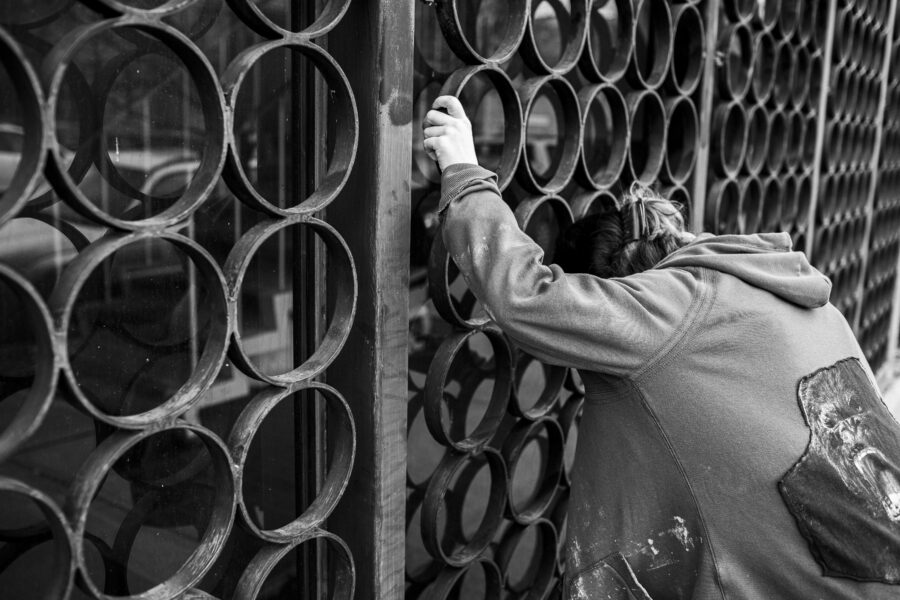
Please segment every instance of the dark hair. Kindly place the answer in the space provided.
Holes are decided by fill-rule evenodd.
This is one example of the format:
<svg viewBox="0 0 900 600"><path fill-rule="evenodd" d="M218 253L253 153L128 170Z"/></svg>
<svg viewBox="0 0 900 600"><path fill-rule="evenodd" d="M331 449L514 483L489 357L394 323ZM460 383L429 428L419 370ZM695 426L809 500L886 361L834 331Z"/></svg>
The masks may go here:
<svg viewBox="0 0 900 600"><path fill-rule="evenodd" d="M685 231L685 223L678 204L662 197L643 185L633 184L619 207L608 208L581 218L566 229L558 239L554 261L568 273L589 273L603 278L622 277L650 269L672 252L686 244L693 237ZM638 203L643 204L643 211L636 211L638 216L633 216L632 206ZM641 233L639 238L632 239L636 225ZM643 225L634 223L634 218L643 219Z"/></svg>

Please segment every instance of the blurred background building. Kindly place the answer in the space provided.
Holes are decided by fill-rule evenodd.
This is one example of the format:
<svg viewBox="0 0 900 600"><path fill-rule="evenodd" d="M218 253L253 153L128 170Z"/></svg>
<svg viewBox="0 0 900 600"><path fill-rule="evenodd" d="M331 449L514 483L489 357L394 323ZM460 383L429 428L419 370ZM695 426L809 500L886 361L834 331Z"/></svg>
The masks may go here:
<svg viewBox="0 0 900 600"><path fill-rule="evenodd" d="M884 390L896 391L900 327L900 17L894 0L36 0L0 6L0 598L71 598L552 598L560 596L569 473L584 393L577 372L542 364L514 347L493 325L467 289L436 235L440 174L423 152L420 123L435 96L458 94L471 118L481 162L498 173L505 200L551 262L555 240L567 223L616 200L636 180L680 201L693 230L720 233L786 231L834 283L832 300L852 326Z"/></svg>

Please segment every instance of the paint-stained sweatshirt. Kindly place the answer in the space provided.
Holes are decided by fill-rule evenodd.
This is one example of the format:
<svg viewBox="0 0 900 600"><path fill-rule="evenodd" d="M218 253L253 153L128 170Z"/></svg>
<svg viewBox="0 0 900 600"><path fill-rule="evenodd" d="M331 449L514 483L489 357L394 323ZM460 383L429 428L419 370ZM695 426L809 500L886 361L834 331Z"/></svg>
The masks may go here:
<svg viewBox="0 0 900 600"><path fill-rule="evenodd" d="M578 368L585 384L586 398L579 431L569 504L565 597L581 599L877 600L900 597L900 428L882 401L862 352L843 316L828 301L831 283L792 247L788 234L701 236L648 271L623 278L603 279L585 274L566 274L556 265L543 265L543 250L521 231L512 212L499 196L493 173L476 165L451 165L443 174L441 207L443 239L469 286L491 316L519 347L548 363Z"/></svg>

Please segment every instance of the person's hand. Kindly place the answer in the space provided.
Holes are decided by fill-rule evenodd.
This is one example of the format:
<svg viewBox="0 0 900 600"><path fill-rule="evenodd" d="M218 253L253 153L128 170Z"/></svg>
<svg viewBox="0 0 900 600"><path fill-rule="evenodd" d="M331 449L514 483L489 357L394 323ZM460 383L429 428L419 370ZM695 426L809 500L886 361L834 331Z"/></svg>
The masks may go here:
<svg viewBox="0 0 900 600"><path fill-rule="evenodd" d="M431 159L436 161L442 171L452 164L463 163L478 164L473 141L472 127L459 100L455 96L445 95L437 98L423 120L424 140L424 146L426 153ZM446 112L441 111L442 107Z"/></svg>

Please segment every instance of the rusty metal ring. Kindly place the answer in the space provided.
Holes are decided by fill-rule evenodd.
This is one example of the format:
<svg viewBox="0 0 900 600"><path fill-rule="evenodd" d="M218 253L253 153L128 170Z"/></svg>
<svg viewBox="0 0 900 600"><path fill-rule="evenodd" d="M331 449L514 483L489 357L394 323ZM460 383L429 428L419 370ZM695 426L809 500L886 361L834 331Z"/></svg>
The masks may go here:
<svg viewBox="0 0 900 600"><path fill-rule="evenodd" d="M406 559L404 571L406 580L415 584L420 584L425 585L434 580L441 570L443 565L437 560L432 559L418 570L413 572L410 571L410 561ZM405 527L408 537L410 529L421 523L421 508L424 500L425 488L419 489L415 489L407 494ZM420 519L417 521L415 517L418 512Z"/></svg>
<svg viewBox="0 0 900 600"><path fill-rule="evenodd" d="M528 25L531 0L510 0L510 9L508 13L508 24L505 28L506 34L498 43L493 53L488 56L482 56L466 37L457 5L460 0L439 0L436 7L438 20L446 42L451 49L463 62L473 65L481 64L498 65L507 61L519 48L524 37Z"/></svg>
<svg viewBox="0 0 900 600"><path fill-rule="evenodd" d="M208 197L216 185L224 163L226 146L225 113L225 100L215 72L205 55L183 34L173 27L161 23L149 22L142 16L127 16L116 19L102 21L80 27L63 37L44 60L43 81L48 92L44 112L50 140L46 176L60 196L87 218L113 228L132 231L150 228L159 229L172 226L187 219ZM113 217L95 205L84 193L66 169L57 139L55 117L61 89L67 70L73 62L78 50L92 38L107 31L127 30L136 29L157 39L179 57L199 91L206 133L203 157L196 173L180 198L162 212L149 218L131 221Z"/></svg>
<svg viewBox="0 0 900 600"><path fill-rule="evenodd" d="M482 598L486 600L500 600L503 588L501 571L495 562L483 556L461 568L453 567L446 567L440 571L431 586L427 587L429 600L448 600L459 597L451 594L462 581L467 573L476 566L481 566L484 573L485 589Z"/></svg>
<svg viewBox="0 0 900 600"><path fill-rule="evenodd" d="M809 97L811 85L811 56L808 50L804 47L799 47L794 50L793 60L794 68L792 76L792 83L790 87L790 102L793 107L798 109L804 105ZM814 98L813 101L817 102L819 98Z"/></svg>
<svg viewBox="0 0 900 600"><path fill-rule="evenodd" d="M348 10L351 0L329 0L321 12L311 24L299 31L294 31L280 26L263 13L253 0L227 0L228 5L241 20L252 30L267 39L283 39L295 42L305 41L325 35L337 25Z"/></svg>
<svg viewBox="0 0 900 600"><path fill-rule="evenodd" d="M733 101L726 104L722 104L716 107L713 114L713 123L711 131L716 133L711 135L711 144L714 169L720 176L731 177L736 176L745 158L747 142L747 117L745 109L739 101Z"/></svg>
<svg viewBox="0 0 900 600"><path fill-rule="evenodd" d="M743 234L753 234L759 231L762 215L762 201L763 189L761 181L757 178L752 176L742 179L739 184L741 197L740 203L741 211L739 219L739 231Z"/></svg>
<svg viewBox="0 0 900 600"><path fill-rule="evenodd" d="M628 158L628 163L633 179L641 183L649 184L656 179L663 165L667 143L666 137L667 131L665 111L665 107L662 100L658 94L649 90L638 92L629 92L626 96L626 104L628 108L628 120L630 135ZM644 124L645 139L638 140L635 134L635 123L639 115L644 119L649 120L649 124ZM642 153L635 159L637 151Z"/></svg>
<svg viewBox="0 0 900 600"><path fill-rule="evenodd" d="M559 76L550 75L526 80L518 89L523 108L523 121L525 125L523 156L519 162L516 174L518 182L529 191L535 193L557 193L563 189L569 181L577 165L583 136L583 121L577 93L569 81ZM550 165L556 169L545 175L539 175L532 166L529 154L528 126L531 113L536 101L547 87L554 92L559 101L562 123L557 123L558 133L562 145L559 158L555 165Z"/></svg>
<svg viewBox="0 0 900 600"><path fill-rule="evenodd" d="M581 107L582 122L581 127L582 135L579 146L581 150L575 175L579 182L584 186L595 189L611 185L619 179L626 163L630 138L629 113L624 97L616 86L606 83L585 86L578 93L578 100ZM598 136L609 139L609 154L606 160L595 161L598 152L588 153L585 141L588 131L594 131L595 113L592 109L596 103L602 107L606 121ZM607 139L599 140L605 143Z"/></svg>
<svg viewBox="0 0 900 600"><path fill-rule="evenodd" d="M296 215L285 219L271 219L262 221L245 233L233 247L226 261L224 269L228 287L230 322L238 323L238 306L243 280L250 263L262 244L283 229L294 226L308 226L324 244L327 254L334 261L329 268L329 278L335 285L335 302L331 324L315 351L300 365L287 372L274 375L264 373L254 364L244 349L240 330L236 325L231 332L230 358L245 374L254 379L281 386L297 383L316 376L328 367L343 347L352 329L356 308L358 290L355 264L348 246L338 232L328 223L307 215Z"/></svg>
<svg viewBox="0 0 900 600"><path fill-rule="evenodd" d="M666 77L673 54L673 38L672 17L668 2L661 0L638 0L634 12L632 36L634 47L626 76L634 87L641 89L654 90L662 84ZM652 37L652 54L649 64L641 64L641 48L647 44ZM650 11L647 21L649 29L646 33L645 40L639 33L641 27L643 11ZM653 3L655 10L649 8ZM644 45L638 42L643 39ZM661 17L664 22L658 22Z"/></svg>
<svg viewBox="0 0 900 600"><path fill-rule="evenodd" d="M495 449L485 445L477 454L461 454L453 452L447 452L429 482L423 504L421 521L423 541L428 552L450 566L461 567L478 559L482 553L489 545L502 521L507 495L507 469L502 455ZM477 459L484 459L490 470L491 484L486 510L481 522L470 540L463 545L461 544L448 554L440 540L438 517L455 476L472 461Z"/></svg>
<svg viewBox="0 0 900 600"><path fill-rule="evenodd" d="M560 482L564 468L564 434L557 420L548 416L532 421L519 421L506 439L501 450L508 472L509 482L508 486L509 496L506 506L506 515L519 524L528 524L540 518L553 501L556 489ZM538 435L542 429L547 432L546 457L542 463L543 467L540 489L524 506L518 506L512 497L513 481L518 463L526 446L533 440L539 440Z"/></svg>
<svg viewBox="0 0 900 600"><path fill-rule="evenodd" d="M439 95L451 95L459 97L465 87L476 75L483 74L491 83L498 94L504 110L504 144L497 172L499 189L503 191L512 180L522 151L525 136L524 131L523 109L519 97L509 76L501 69L488 65L463 67L453 72L443 84Z"/></svg>
<svg viewBox="0 0 900 600"><path fill-rule="evenodd" d="M588 20L589 6L593 0L569 0L567 8L560 0L532 0L526 27L525 38L519 49L523 61L536 73L561 75L567 73L577 64L585 46L588 35ZM535 36L533 20L537 10L542 4L547 4L554 11L560 30L559 38L561 42L567 40L555 64L550 64L542 54L539 41Z"/></svg>
<svg viewBox="0 0 900 600"><path fill-rule="evenodd" d="M52 320L48 310L36 289L27 280L12 269L0 263L0 281L5 282L25 306L25 315L31 325L30 330L36 336L35 368L34 381L27 393L26 399L15 415L0 431L0 463L7 458L40 427L55 395L59 370L57 366L56 345L54 341Z"/></svg>
<svg viewBox="0 0 900 600"><path fill-rule="evenodd" d="M598 2L593 2L589 14L589 27L584 50L579 61L580 69L588 80L592 81L614 83L620 80L625 73L631 61L634 40L633 33L633 9L631 0L606 0L614 3L616 7L616 15L621 22L618 28L620 33L626 34L615 41L618 43L607 42L606 47L600 48L594 48L594 31L608 32L610 28L609 21L601 10ZM602 30L594 25L602 21L605 26ZM605 40L604 36L597 34L597 43ZM608 58L606 54L611 54L613 58Z"/></svg>
<svg viewBox="0 0 900 600"><path fill-rule="evenodd" d="M577 434L578 429L583 413L585 402L585 398L576 392L576 395L571 396L563 406L559 413L558 421L564 435L564 448L568 448L569 442L572 436ZM565 458L568 452L564 451L563 470L562 474L563 480L567 486L571 486L572 480L571 478L573 465Z"/></svg>
<svg viewBox="0 0 900 600"><path fill-rule="evenodd" d="M803 10L803 4L802 0L790 0L780 3L780 9L778 19L776 23L777 30L785 42L791 38L799 25L800 16Z"/></svg>
<svg viewBox="0 0 900 600"><path fill-rule="evenodd" d="M596 213L605 212L618 209L620 203L616 196L609 190L599 190L578 193L571 199L570 206L575 221L576 221L588 215Z"/></svg>
<svg viewBox="0 0 900 600"><path fill-rule="evenodd" d="M222 84L228 104L227 146L228 150L223 177L229 188L245 204L272 216L287 216L313 213L322 209L334 200L343 188L349 176L356 158L359 130L359 120L355 98L348 80L339 64L321 47L309 41L287 39L264 42L244 50L227 67L222 77ZM249 180L241 163L234 131L238 100L242 83L253 66L267 54L282 49L298 53L309 60L335 94L334 103L337 113L335 117L340 125L336 130L333 156L318 188L309 196L290 208L280 208L262 196Z"/></svg>
<svg viewBox="0 0 900 600"><path fill-rule="evenodd" d="M773 175L764 181L761 229L767 232L776 231L780 225L781 215L781 203L782 185L780 177ZM817 233L823 230L819 229Z"/></svg>
<svg viewBox="0 0 900 600"><path fill-rule="evenodd" d="M431 361L426 378L424 398L424 412L427 428L437 442L461 452L477 452L487 444L496 433L506 412L512 388L512 351L506 338L500 331L493 328L453 333L444 339ZM446 400L444 393L453 363L456 356L467 349L468 340L479 333L485 334L493 348L494 360L493 370L494 382L489 403L480 421L471 434L461 439L452 434L450 424L445 422L443 406ZM452 405L448 403L448 416L452 419L454 411Z"/></svg>
<svg viewBox="0 0 900 600"><path fill-rule="evenodd" d="M159 6L151 8L138 8L131 6L120 0L78 0L105 17L112 18L123 16L132 16L141 18L145 21L149 19L155 20L178 12L187 8L200 0L168 0Z"/></svg>
<svg viewBox="0 0 900 600"><path fill-rule="evenodd" d="M776 46L775 57L775 66L774 83L772 93L768 100L773 104L774 112L778 112L784 109L789 100L792 86L792 82L794 75L794 58L791 45L788 41L782 41Z"/></svg>
<svg viewBox="0 0 900 600"><path fill-rule="evenodd" d="M789 231L797 218L799 206L798 194L799 188L797 177L793 175L782 176L783 184L783 188L780 226L783 231Z"/></svg>
<svg viewBox="0 0 900 600"><path fill-rule="evenodd" d="M72 533L63 513L53 500L42 492L18 480L0 475L0 491L22 495L27 497L36 504L47 520L49 526L46 530L52 537L55 550L54 555L55 569L47 569L46 577L52 581L51 590L46 597L61 600L69 597L73 586L75 571L75 562L73 558L76 552L72 537Z"/></svg>
<svg viewBox="0 0 900 600"><path fill-rule="evenodd" d="M334 584L329 586L329 599L334 600L351 600L354 596L356 573L352 554L346 543L336 535L320 529L315 529L304 533L286 545L278 544L267 544L256 553L242 574L235 588L233 596L234 600L251 600L256 599L267 578L281 560L303 543L323 540L338 552L330 557L338 559L329 561L329 566L334 569Z"/></svg>
<svg viewBox="0 0 900 600"><path fill-rule="evenodd" d="M309 381L289 388L270 388L259 393L248 403L235 422L228 439L228 443L236 472L236 490L237 504L243 517L243 523L258 537L271 542L288 543L305 532L319 526L327 519L342 496L351 475L356 451L356 428L350 407L340 393L332 387L322 383ZM330 466L315 499L303 513L286 525L270 530L262 529L254 520L246 506L243 493L243 471L254 437L265 419L276 405L286 400L290 401L294 393L303 391L317 391L329 402L328 406L338 408L338 416L329 414L328 442L330 453ZM331 427L338 422L340 427Z"/></svg>
<svg viewBox="0 0 900 600"><path fill-rule="evenodd" d="M564 199L556 195L551 194L542 196L528 197L519 202L514 212L519 228L534 239L528 231L531 220L540 208L546 205L550 207L559 225L560 232L564 230L573 223L574 219L571 209ZM553 248L544 248L545 257L551 253ZM555 244L555 239L548 242ZM546 262L552 262L552 257ZM533 240L538 243L537 239Z"/></svg>
<svg viewBox="0 0 900 600"><path fill-rule="evenodd" d="M38 78L18 44L12 36L0 26L0 62L11 79L21 106L24 125L23 146L19 162L7 187L0 196L0 228L7 221L15 216L37 188L41 172L44 166L46 152L45 137L46 124L42 110L43 96Z"/></svg>
<svg viewBox="0 0 900 600"><path fill-rule="evenodd" d="M772 95L775 83L776 44L772 35L768 32L761 32L755 35L753 46L753 62L751 80L749 91L754 99L760 104L764 104Z"/></svg>
<svg viewBox="0 0 900 600"><path fill-rule="evenodd" d="M432 241L428 259L428 293L439 315L446 321L452 325L466 329L481 329L492 320L488 314L480 315L473 313L475 299L471 291L467 289L463 301L469 301L468 311L461 301L456 300L451 292L451 284L458 274L458 268L453 262L443 239L442 230L438 230Z"/></svg>
<svg viewBox="0 0 900 600"><path fill-rule="evenodd" d="M780 170L784 162L788 137L787 132L788 126L785 115L782 111L775 111L768 114L768 138L767 151L765 165L768 171L773 174ZM829 152L830 156L834 153Z"/></svg>
<svg viewBox="0 0 900 600"><path fill-rule="evenodd" d="M504 580L504 587L515 594L526 594L530 597L543 598L549 590L558 564L557 556L558 548L558 535L555 525L549 520L544 517L526 525L515 523L505 532L497 547L496 559ZM536 544L535 550L540 553L540 559L535 567L533 555L529 563L531 575L524 584L514 585L509 579L509 568L517 547L529 528L536 528L540 542Z"/></svg>
<svg viewBox="0 0 900 600"><path fill-rule="evenodd" d="M673 98L667 98L664 102L666 113L666 148L663 173L669 182L675 184L682 184L687 181L693 172L697 157L696 149L700 146L699 137L700 126L696 108L693 101L687 95Z"/></svg>
<svg viewBox="0 0 900 600"><path fill-rule="evenodd" d="M741 198L739 186L734 179L723 179L715 182L710 188L707 199L706 216L707 227L716 234L734 234L739 233L740 202Z"/></svg>
<svg viewBox="0 0 900 600"><path fill-rule="evenodd" d="M754 105L749 111L747 119L747 142L744 165L746 170L752 175L758 175L764 166L767 156L769 140L769 124L765 108L760 105Z"/></svg>
<svg viewBox="0 0 900 600"><path fill-rule="evenodd" d="M745 23L749 22L754 16L757 10L757 4L756 0L725 0L724 5L725 13L731 22Z"/></svg>
<svg viewBox="0 0 900 600"><path fill-rule="evenodd" d="M131 598L146 600L161 600L174 597L197 583L212 566L224 546L233 523L235 511L235 477L231 467L228 449L215 433L201 426L177 421L157 425L140 431L116 431L97 446L80 467L68 496L66 510L74 531L74 553L80 576L94 597L109 600L121 599L121 596L110 596L101 591L90 577L83 544L91 504L112 467L126 452L148 438L167 431L186 430L201 438L213 460L215 482L215 503L211 511L206 529L197 547L183 565L167 580Z"/></svg>
<svg viewBox="0 0 900 600"><path fill-rule="evenodd" d="M735 100L740 100L745 96L752 83L754 62L753 41L749 26L740 23L726 25L719 33L716 50L723 58L723 67L716 78L718 85L719 94L724 98Z"/></svg>
<svg viewBox="0 0 900 600"><path fill-rule="evenodd" d="M511 398L508 407L509 413L526 420L536 420L548 414L556 405L566 380L568 369L565 367L543 363L534 357L525 352L520 350L517 354L515 365ZM530 408L524 408L521 397L523 392L520 387L525 368L530 362L538 362L543 368L546 381L537 399Z"/></svg>
<svg viewBox="0 0 900 600"><path fill-rule="evenodd" d="M696 90L702 76L706 53L705 41L705 31L702 17L696 6L691 4L685 4L672 7L673 37L673 54L670 66L669 78L675 90L683 96L689 96Z"/></svg>
<svg viewBox="0 0 900 600"><path fill-rule="evenodd" d="M79 407L98 420L117 427L135 429L170 420L191 408L214 381L224 361L228 342L228 309L225 279L212 256L195 241L173 232L151 230L104 236L93 243L76 256L63 271L48 303L56 322L57 346L68 391L75 399ZM68 332L73 311L80 292L91 275L103 262L128 245L158 239L167 241L189 256L210 291L210 331L203 350L191 375L175 394L161 404L145 412L129 415L114 415L103 412L92 403L80 387L69 359L68 346Z"/></svg>

